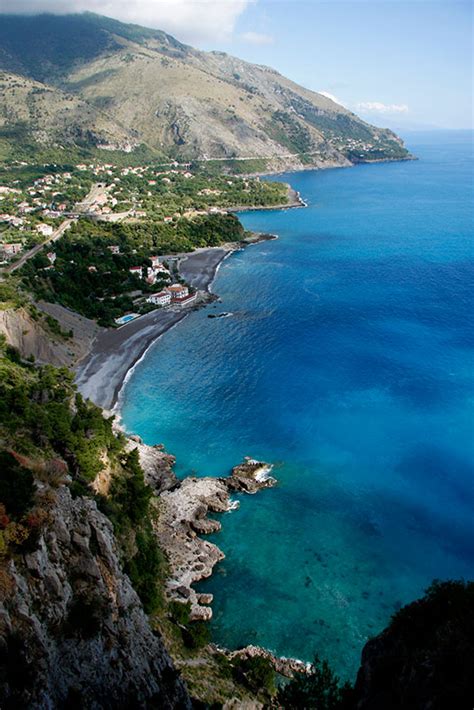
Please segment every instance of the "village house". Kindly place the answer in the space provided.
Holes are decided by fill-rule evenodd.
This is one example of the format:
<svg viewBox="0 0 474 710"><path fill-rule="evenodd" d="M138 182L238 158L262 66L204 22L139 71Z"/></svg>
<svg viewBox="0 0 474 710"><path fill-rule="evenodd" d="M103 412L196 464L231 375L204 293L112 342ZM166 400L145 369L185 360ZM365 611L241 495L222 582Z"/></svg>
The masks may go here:
<svg viewBox="0 0 474 710"><path fill-rule="evenodd" d="M138 278L142 278L143 274L143 267L137 266L133 267L131 267L129 268L129 272L133 275L137 276Z"/></svg>
<svg viewBox="0 0 474 710"><path fill-rule="evenodd" d="M0 214L0 222L8 222L11 226L18 227L22 225L23 225L24 221L22 218L17 217L14 215L12 215L4 213L5 214Z"/></svg>
<svg viewBox="0 0 474 710"><path fill-rule="evenodd" d="M10 257L14 256L22 251L22 243L6 243L1 245L1 250L5 256Z"/></svg>
<svg viewBox="0 0 474 710"><path fill-rule="evenodd" d="M47 224L41 223L36 226L36 231L40 234L45 237L51 236L52 235L54 230L52 226Z"/></svg>
<svg viewBox="0 0 474 710"><path fill-rule="evenodd" d="M35 209L31 206L30 206L28 202L21 202L18 206L19 213L21 214L25 214L33 211Z"/></svg>
<svg viewBox="0 0 474 710"><path fill-rule="evenodd" d="M120 254L120 246L118 245L111 245L106 248L113 254Z"/></svg>
<svg viewBox="0 0 474 710"><path fill-rule="evenodd" d="M154 294L152 294L147 298L146 301L155 305L165 306L170 304L171 300L171 295L168 290L164 290Z"/></svg>
<svg viewBox="0 0 474 710"><path fill-rule="evenodd" d="M189 290L187 286L180 284L174 284L170 286L167 289L171 295L172 302L177 301L183 298L186 298L189 294Z"/></svg>
<svg viewBox="0 0 474 710"><path fill-rule="evenodd" d="M0 194L17 193L18 195L22 191L16 188L13 188L5 186L0 186Z"/></svg>
<svg viewBox="0 0 474 710"><path fill-rule="evenodd" d="M53 265L56 260L56 253L54 252L48 252L46 255L51 265Z"/></svg>
<svg viewBox="0 0 474 710"><path fill-rule="evenodd" d="M169 270L165 267L163 263L160 262L160 257L158 256L151 256L150 259L152 264L152 268L156 270L157 271L168 274Z"/></svg>
<svg viewBox="0 0 474 710"><path fill-rule="evenodd" d="M154 285L157 279L157 271L151 267L148 267L147 270L146 282L150 285Z"/></svg>

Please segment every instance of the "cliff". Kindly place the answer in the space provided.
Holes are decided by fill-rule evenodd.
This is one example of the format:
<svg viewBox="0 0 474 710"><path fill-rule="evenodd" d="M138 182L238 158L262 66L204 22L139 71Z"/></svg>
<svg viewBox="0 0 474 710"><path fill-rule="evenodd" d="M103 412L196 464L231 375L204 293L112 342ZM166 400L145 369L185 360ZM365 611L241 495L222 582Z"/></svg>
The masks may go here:
<svg viewBox="0 0 474 710"><path fill-rule="evenodd" d="M49 524L38 540L36 549L13 558L2 572L2 588L4 600L0 607L1 637L1 666L5 669L0 681L0 696L2 708L40 708L70 707L80 701L81 707L93 708L146 707L166 708L191 707L190 701L160 638L152 630L139 598L121 567L119 554L111 522L98 510L94 501L81 497L73 499L68 488L64 485L55 490L44 485L41 495L50 499Z"/></svg>
<svg viewBox="0 0 474 710"><path fill-rule="evenodd" d="M5 337L7 343L17 349L25 359L30 358L40 363L48 363L57 366L71 366L85 356L89 351L93 340L100 330L96 323L86 318L66 309L59 305L42 302L36 306L30 304L15 308L8 308L0 311L0 331Z"/></svg>

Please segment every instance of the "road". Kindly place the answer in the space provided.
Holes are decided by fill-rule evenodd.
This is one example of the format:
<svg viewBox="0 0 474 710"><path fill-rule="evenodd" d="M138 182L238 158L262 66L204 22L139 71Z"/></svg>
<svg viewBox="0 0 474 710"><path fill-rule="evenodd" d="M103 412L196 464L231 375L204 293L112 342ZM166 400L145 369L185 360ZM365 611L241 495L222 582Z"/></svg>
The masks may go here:
<svg viewBox="0 0 474 710"><path fill-rule="evenodd" d="M50 243L57 241L75 220L71 219L66 219L61 224L53 233L50 237L40 244L37 245L21 256L19 260L4 269L4 273L12 273L23 266L28 260L34 256Z"/></svg>
<svg viewBox="0 0 474 710"><path fill-rule="evenodd" d="M98 203L103 203L107 201L107 193L108 189L104 182L97 183L92 186L87 196L80 202L75 205L74 211L85 215L89 213L92 206Z"/></svg>
<svg viewBox="0 0 474 710"><path fill-rule="evenodd" d="M23 266L29 260L45 247L49 244L58 240L77 218L66 218L48 239L37 245L21 256L18 261L3 269L4 274L12 273ZM106 194L107 190L104 183L98 183L93 185L88 194L83 201L75 205L75 209L79 216L86 216L90 206L99 200L103 199Z"/></svg>

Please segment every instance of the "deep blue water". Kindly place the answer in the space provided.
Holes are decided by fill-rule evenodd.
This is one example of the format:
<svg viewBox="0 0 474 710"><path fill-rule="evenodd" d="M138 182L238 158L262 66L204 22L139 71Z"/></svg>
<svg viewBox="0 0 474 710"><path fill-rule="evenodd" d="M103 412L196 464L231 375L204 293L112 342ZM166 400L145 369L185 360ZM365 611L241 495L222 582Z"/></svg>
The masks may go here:
<svg viewBox="0 0 474 710"><path fill-rule="evenodd" d="M474 231L471 134L432 134L414 137L410 145L419 161L285 175L308 202L308 209L242 214L246 228L277 233L280 239L248 248L225 261L213 286L223 302L193 315L159 341L136 369L125 390L123 408L124 425L151 443L163 442L178 458L178 473L224 474L246 454L274 462L278 488L241 498L241 509L223 516L223 531L213 538L227 555L214 576L200 586L214 593L214 638L229 647L256 642L283 654L310 660L316 650L344 676L353 676L364 642L383 628L396 608L420 595L433 578L474 576L474 493L473 322ZM207 319L208 312L233 311L233 318Z"/></svg>

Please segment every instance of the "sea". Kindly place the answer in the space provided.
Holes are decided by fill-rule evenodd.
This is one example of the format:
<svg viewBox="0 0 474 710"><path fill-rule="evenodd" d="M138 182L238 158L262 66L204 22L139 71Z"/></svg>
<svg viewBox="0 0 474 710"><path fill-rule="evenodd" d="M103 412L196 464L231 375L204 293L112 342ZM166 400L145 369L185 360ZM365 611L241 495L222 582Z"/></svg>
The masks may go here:
<svg viewBox="0 0 474 710"><path fill-rule="evenodd" d="M221 300L193 314L159 340L135 369L122 394L122 417L127 430L139 434L149 444L163 443L177 458L177 475L224 475L246 455L273 463L278 486L251 496L235 496L241 507L220 517L224 529L210 538L226 553L213 576L198 587L214 594L213 640L232 649L249 643L263 645L278 654L309 661L319 653L343 679L354 680L364 642L382 631L396 610L419 597L434 579L474 578L474 297L474 244L473 133L440 131L406 135L407 146L419 160L278 175L300 192L308 208L241 213L246 229L278 235L277 239L251 246L223 261L212 288ZM222 312L232 313L228 318L207 318Z"/></svg>

